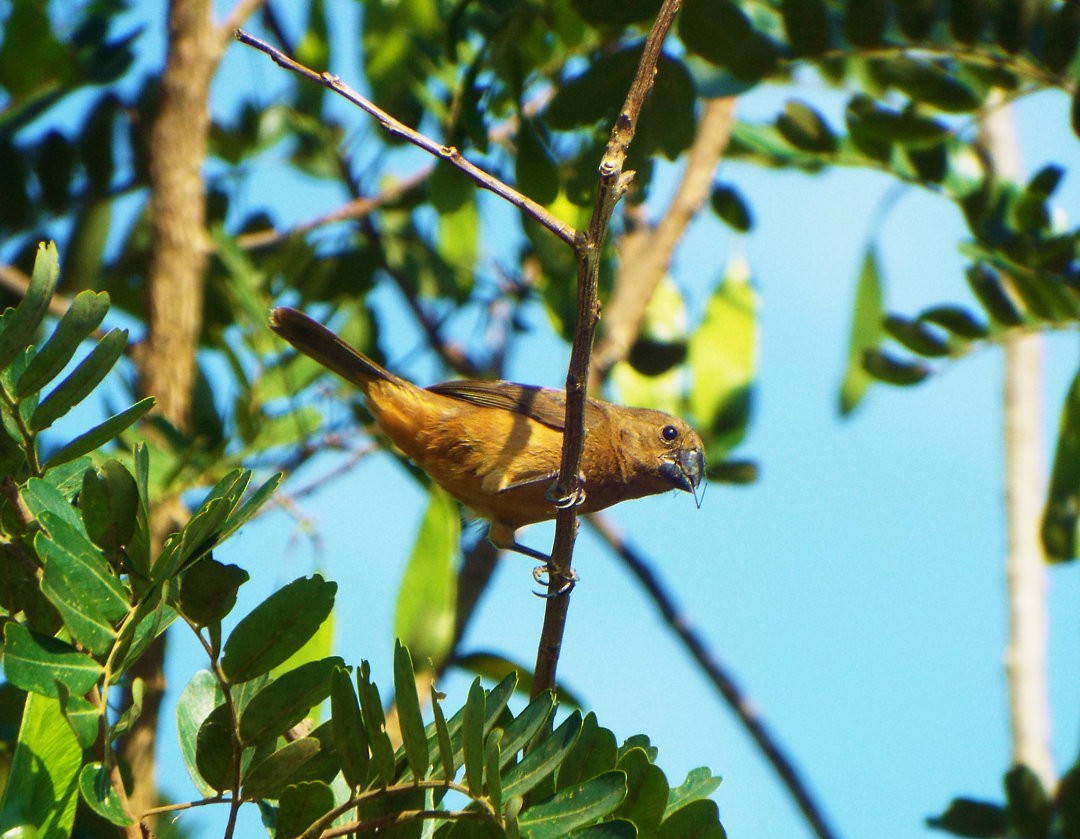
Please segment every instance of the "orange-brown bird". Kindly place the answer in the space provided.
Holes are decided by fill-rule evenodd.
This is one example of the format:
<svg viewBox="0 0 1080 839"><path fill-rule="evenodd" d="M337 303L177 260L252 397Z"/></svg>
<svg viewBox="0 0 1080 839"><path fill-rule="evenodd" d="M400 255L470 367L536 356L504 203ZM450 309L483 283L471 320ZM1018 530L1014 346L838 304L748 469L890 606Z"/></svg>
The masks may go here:
<svg viewBox="0 0 1080 839"><path fill-rule="evenodd" d="M554 518L558 508L547 495L560 469L566 399L563 391L500 381L452 381L421 388L384 369L305 314L286 307L271 310L270 327L294 347L361 389L377 424L393 443L449 493L491 524L488 537L497 547L515 550L545 562L549 557L515 542L515 531L522 526ZM704 469L703 441L685 421L656 410L624 407L589 398L585 414L586 433L582 461L585 497L578 510L584 513L598 511L622 501L676 489L694 493L702 480Z"/></svg>

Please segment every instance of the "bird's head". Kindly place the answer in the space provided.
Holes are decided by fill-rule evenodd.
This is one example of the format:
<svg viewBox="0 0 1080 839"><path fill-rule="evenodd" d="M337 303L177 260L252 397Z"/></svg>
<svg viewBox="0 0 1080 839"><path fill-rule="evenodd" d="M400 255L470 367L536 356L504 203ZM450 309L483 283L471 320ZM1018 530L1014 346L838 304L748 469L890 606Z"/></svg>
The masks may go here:
<svg viewBox="0 0 1080 839"><path fill-rule="evenodd" d="M640 409L634 409L633 420L622 425L623 446L629 448L637 465L639 478L645 478L651 485L645 492L651 494L674 488L693 494L697 501L697 492L705 473L704 450L702 440L690 425L682 420L659 411Z"/></svg>

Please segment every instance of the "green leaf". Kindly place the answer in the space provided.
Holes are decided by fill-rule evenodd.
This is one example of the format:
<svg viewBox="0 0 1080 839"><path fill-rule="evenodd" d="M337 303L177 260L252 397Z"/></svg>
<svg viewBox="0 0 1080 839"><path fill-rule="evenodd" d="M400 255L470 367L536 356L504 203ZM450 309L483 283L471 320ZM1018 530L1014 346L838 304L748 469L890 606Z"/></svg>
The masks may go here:
<svg viewBox="0 0 1080 839"><path fill-rule="evenodd" d="M138 488L134 478L120 462L109 458L96 470L87 470L84 474L82 489L79 498L79 506L86 531L92 541L111 556L118 558L135 531L139 502Z"/></svg>
<svg viewBox="0 0 1080 839"><path fill-rule="evenodd" d="M188 567L181 577L178 606L183 614L200 627L217 623L230 613L235 605L239 587L250 579L248 572L235 565L225 565L209 556Z"/></svg>
<svg viewBox="0 0 1080 839"><path fill-rule="evenodd" d="M1007 772L1004 779L1004 784L1007 800L1007 810L1009 821L1013 828L1022 839L1045 839L1048 834L1053 814L1050 798L1039 779L1031 769L1023 765L1017 765Z"/></svg>
<svg viewBox="0 0 1080 839"><path fill-rule="evenodd" d="M941 336L937 330L918 321L895 315L888 315L884 321L885 330L891 337L912 352L929 357L943 357L949 355L958 348Z"/></svg>
<svg viewBox="0 0 1080 839"><path fill-rule="evenodd" d="M776 119L776 127L782 137L796 149L816 154L832 154L838 150L838 141L835 133L820 113L810 105L798 100L789 100L785 103L784 110Z"/></svg>
<svg viewBox="0 0 1080 839"><path fill-rule="evenodd" d="M395 769L394 750L385 728L385 718L377 685L370 680L370 666L368 662L362 661L356 672L357 688L368 742L371 749L372 762L379 780L384 786L393 780Z"/></svg>
<svg viewBox="0 0 1080 839"><path fill-rule="evenodd" d="M904 361L881 349L871 349L865 351L863 355L863 365L867 372L876 379L895 385L908 386L920 383L929 375L930 370L922 361Z"/></svg>
<svg viewBox="0 0 1080 839"><path fill-rule="evenodd" d="M749 281L749 273L742 264L730 265L707 303L703 320L689 341L688 362L694 380L689 398L690 410L705 433L714 439L705 457L720 462L723 454L739 444L745 435L750 415L752 387L756 373L758 347L757 296Z"/></svg>
<svg viewBox="0 0 1080 839"><path fill-rule="evenodd" d="M769 75L776 67L779 56L775 44L755 30L749 18L741 8L728 0L686 0L677 21L679 38L689 51L720 67L728 68L736 77L747 82L757 82Z"/></svg>
<svg viewBox="0 0 1080 839"><path fill-rule="evenodd" d="M887 21L889 8L888 0L849 0L844 26L845 37L854 45L860 47L875 47L881 44Z"/></svg>
<svg viewBox="0 0 1080 839"><path fill-rule="evenodd" d="M1056 792L1056 805L1059 815L1060 839L1080 839L1080 764L1074 764L1062 777L1058 784Z"/></svg>
<svg viewBox="0 0 1080 839"><path fill-rule="evenodd" d="M749 206L739 191L732 186L722 184L714 187L710 197L710 203L714 211L721 220L735 231L742 233L748 232L753 228L754 222L753 216Z"/></svg>
<svg viewBox="0 0 1080 839"><path fill-rule="evenodd" d="M905 57L897 57L883 63L880 68L886 79L914 100L947 113L964 113L977 109L982 103L981 98L973 89L937 63Z"/></svg>
<svg viewBox="0 0 1080 839"><path fill-rule="evenodd" d="M59 261L55 242L39 244L30 283L24 296L14 311L6 311L0 319L0 369L5 368L30 344L35 333L48 311L48 305L57 285L59 273ZM5 45L10 41L11 33L9 29Z"/></svg>
<svg viewBox="0 0 1080 839"><path fill-rule="evenodd" d="M78 513L71 504L68 496L57 487L50 479L30 478L21 492L21 497L35 519L39 520L47 513L51 516L50 521L58 521L68 525L69 529L78 534L82 532L82 523ZM86 546L92 547L87 536L83 536L81 540L69 534L68 538L74 538L81 547Z"/></svg>
<svg viewBox="0 0 1080 839"><path fill-rule="evenodd" d="M109 771L101 762L95 761L84 766L79 775L79 787L82 798L93 811L113 824L120 826L126 826L133 823L133 819L126 813L121 799L110 783Z"/></svg>
<svg viewBox="0 0 1080 839"><path fill-rule="evenodd" d="M312 636L333 609L337 583L327 582L317 574L295 580L262 602L236 626L225 643L225 650L220 665L231 683L243 682L269 672L295 652Z"/></svg>
<svg viewBox="0 0 1080 839"><path fill-rule="evenodd" d="M796 56L819 55L826 52L830 46L828 11L823 0L781 0L781 12L788 40Z"/></svg>
<svg viewBox="0 0 1080 839"><path fill-rule="evenodd" d="M104 292L83 291L76 296L46 343L33 357L16 382L16 396L22 398L39 390L58 375L77 352L82 342L100 325L109 307L109 295Z"/></svg>
<svg viewBox="0 0 1080 839"><path fill-rule="evenodd" d="M614 811L626 796L625 774L616 770L607 772L582 784L563 790L543 803L527 808L521 815L518 821L522 836L531 839L558 839L566 836L575 828L591 824ZM682 834L683 838L691 834Z"/></svg>
<svg viewBox="0 0 1080 839"><path fill-rule="evenodd" d="M1077 530L1080 507L1080 371L1074 377L1062 407L1058 436L1041 528L1042 541L1048 558L1054 561L1066 561L1077 557Z"/></svg>
<svg viewBox="0 0 1080 839"><path fill-rule="evenodd" d="M947 125L937 120L920 115L909 108L899 112L879 106L867 96L858 95L849 103L846 113L848 128L853 140L858 144L862 140L870 143L891 144L918 147L936 145L948 139L949 129ZM880 157L880 153L860 145L864 151L874 157Z"/></svg>
<svg viewBox="0 0 1080 839"><path fill-rule="evenodd" d="M575 711L553 732L528 752L524 758L503 776L503 794L506 799L518 795L524 795L546 779L560 766L573 747L582 726L581 712Z"/></svg>
<svg viewBox="0 0 1080 839"><path fill-rule="evenodd" d="M233 761L234 747L239 748L233 737L232 719L228 705L223 702L212 709L199 726L195 739L195 766L198 776L215 791L220 792L233 788Z"/></svg>
<svg viewBox="0 0 1080 839"><path fill-rule="evenodd" d="M1067 2L1061 4L1046 26L1045 41L1041 58L1043 63L1054 73L1060 74L1064 72L1076 54L1077 48L1080 44L1080 7Z"/></svg>
<svg viewBox="0 0 1080 839"><path fill-rule="evenodd" d="M430 764L430 756L421 713L415 675L409 649L399 640L395 641L394 663L395 701L397 707L402 740L409 767L416 778L426 777Z"/></svg>
<svg viewBox="0 0 1080 839"><path fill-rule="evenodd" d="M538 132L534 120L522 115L517 138L517 156L515 162L515 177L519 191L541 204L547 205L553 202L558 195L560 183L558 166L552 154Z"/></svg>
<svg viewBox="0 0 1080 839"><path fill-rule="evenodd" d="M60 640L33 632L14 622L8 622L4 628L3 668L6 679L18 687L53 698L58 696L56 682L63 683L70 693L80 695L87 693L103 674L103 668L89 656Z"/></svg>
<svg viewBox="0 0 1080 839"><path fill-rule="evenodd" d="M328 784L320 781L305 781L284 787L280 797L274 835L282 837L300 836L311 825L331 810L335 803L334 792Z"/></svg>
<svg viewBox="0 0 1080 839"><path fill-rule="evenodd" d="M223 703L224 699L220 686L210 671L202 670L196 672L182 691L178 699L176 711L177 731L181 755L190 777L202 796L211 798L215 793L215 788L205 781L198 768L196 757L197 753L197 744L200 728L215 708Z"/></svg>
<svg viewBox="0 0 1080 839"><path fill-rule="evenodd" d="M320 741L313 737L305 737L288 743L260 762L254 763L244 776L241 789L243 797L248 800L255 800L263 798L278 798L284 789L301 771L305 765L317 757L321 747Z"/></svg>
<svg viewBox="0 0 1080 839"><path fill-rule="evenodd" d="M462 728L462 741L466 782L471 796L478 797L483 793L483 753L485 710L486 698L478 677L472 682L464 709Z"/></svg>
<svg viewBox="0 0 1080 839"><path fill-rule="evenodd" d="M991 318L1006 327L1017 326L1024 322L1024 318L1013 299L1004 288L997 274L983 264L975 264L967 270L966 275L969 286Z"/></svg>
<svg viewBox="0 0 1080 839"><path fill-rule="evenodd" d="M366 783L370 757L368 741L356 693L347 670L343 667L334 669L331 678L331 718L336 746L345 780L351 789L355 789Z"/></svg>
<svg viewBox="0 0 1080 839"><path fill-rule="evenodd" d="M615 768L618 754L617 746L614 734L609 730L599 726L595 713L589 712L583 720L580 732L571 750L559 766L556 783L556 790L560 790L596 776L605 771Z"/></svg>
<svg viewBox="0 0 1080 839"><path fill-rule="evenodd" d="M441 764L442 778L452 780L455 776L457 768L454 761L454 752L449 729L434 682L431 682L431 703L433 718Z"/></svg>
<svg viewBox="0 0 1080 839"><path fill-rule="evenodd" d="M636 839L640 835L652 835L640 832L634 822L621 819L614 819L574 830L571 835L572 839Z"/></svg>
<svg viewBox="0 0 1080 839"><path fill-rule="evenodd" d="M955 38L962 44L972 44L978 41L987 22L990 5L988 0L951 0L948 6L950 29Z"/></svg>
<svg viewBox="0 0 1080 839"><path fill-rule="evenodd" d="M716 803L708 799L701 799L692 802L676 810L666 817L656 835L658 839L683 839L688 836L696 839L726 839L726 834L720 822L718 809Z"/></svg>
<svg viewBox="0 0 1080 839"><path fill-rule="evenodd" d="M932 817L927 819L928 826L966 837L984 837L988 839L1005 835L1008 828L1008 821L1005 809L995 804L964 798L957 798L952 801L944 814L939 817Z"/></svg>
<svg viewBox="0 0 1080 839"><path fill-rule="evenodd" d="M93 746L101 732L101 714L98 707L81 696L71 694L64 684L58 682L56 685L61 709L65 718L83 749L88 749Z"/></svg>
<svg viewBox="0 0 1080 839"><path fill-rule="evenodd" d="M989 335L989 330L984 324L976 320L967 310L957 306L941 305L925 310L916 317L919 322L931 323L947 330L960 338L971 340L986 339Z"/></svg>
<svg viewBox="0 0 1080 839"><path fill-rule="evenodd" d="M248 745L254 744L266 738L282 735L306 717L313 707L318 705L330 695L332 671L344 665L341 657L329 657L318 661L309 662L280 675L252 696L240 714L238 727L241 743Z"/></svg>
<svg viewBox="0 0 1080 839"><path fill-rule="evenodd" d="M114 329L107 333L71 373L44 398L31 415L30 427L37 432L47 428L87 397L111 370L126 348L128 335L127 330Z"/></svg>
<svg viewBox="0 0 1080 839"><path fill-rule="evenodd" d="M128 408L110 417L90 430L78 436L52 454L46 462L45 470L50 470L76 459L101 447L115 438L153 409L156 400L152 397L146 397Z"/></svg>
<svg viewBox="0 0 1080 839"><path fill-rule="evenodd" d="M632 748L622 755L617 765L618 769L626 774L627 795L615 814L631 821L637 826L640 833L645 836L654 835L658 829L663 818L669 795L669 787L664 773L650 761L648 755L643 748Z"/></svg>
<svg viewBox="0 0 1080 839"><path fill-rule="evenodd" d="M706 767L700 767L690 771L682 785L671 790L664 813L665 818L688 804L701 799L705 799L715 791L721 784L721 778L714 776Z"/></svg>
<svg viewBox="0 0 1080 839"><path fill-rule="evenodd" d="M555 710L556 704L551 691L545 691L536 697L512 720L505 725L501 748L504 764L519 752L524 750L550 719Z"/></svg>
<svg viewBox="0 0 1080 839"><path fill-rule="evenodd" d="M501 742L503 738L503 729L495 728L489 732L484 745L484 766L487 794L494 808L497 812L502 810L502 791L500 770L501 764Z"/></svg>
<svg viewBox="0 0 1080 839"><path fill-rule="evenodd" d="M65 523L51 520L51 513L44 513L52 538L38 532L34 541L35 550L44 563L42 591L59 611L73 637L96 655L103 656L109 651L116 637L113 625L129 612L129 595L121 582L95 546L84 547Z"/></svg>
<svg viewBox="0 0 1080 839"><path fill-rule="evenodd" d="M70 727L65 723L58 700L32 689L25 702L14 751L6 776L6 783L0 807L0 830L7 836L9 830L23 826L28 829L21 836L49 839L60 839L71 835L78 798L78 779L83 753ZM8 624L5 630L10 645L14 624ZM5 672L10 680L11 676L5 652Z"/></svg>
<svg viewBox="0 0 1080 839"><path fill-rule="evenodd" d="M457 578L454 560L457 555L460 537L460 515L457 504L449 494L432 484L429 494L429 502L400 585L395 617L395 635L422 661L430 659L436 666L443 661L453 642L455 619Z"/></svg>
<svg viewBox="0 0 1080 839"><path fill-rule="evenodd" d="M883 297L882 284L875 248L871 245L865 252L856 288L847 364L839 396L839 409L841 416L847 416L859 405L872 379L863 366L863 356L865 352L878 346L883 338Z"/></svg>

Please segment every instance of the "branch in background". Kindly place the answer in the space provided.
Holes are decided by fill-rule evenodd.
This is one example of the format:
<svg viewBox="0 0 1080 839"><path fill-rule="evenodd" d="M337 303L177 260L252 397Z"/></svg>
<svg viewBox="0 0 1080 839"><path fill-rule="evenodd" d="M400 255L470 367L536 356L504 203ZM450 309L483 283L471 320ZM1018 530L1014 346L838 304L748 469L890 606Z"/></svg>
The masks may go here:
<svg viewBox="0 0 1080 839"><path fill-rule="evenodd" d="M327 72L317 72L294 60L271 45L240 29L235 32L236 39L263 52L280 66L332 90L374 117L387 132L394 136L400 137L436 157L447 161L461 171L479 186L492 192L520 209L569 245L573 245L578 234L573 228L553 215L544 207L462 157L455 147L440 144L400 122L341 81L339 77Z"/></svg>
<svg viewBox="0 0 1080 839"><path fill-rule="evenodd" d="M1046 790L1053 790L1056 784L1050 745L1050 720L1046 662L1047 635L1047 570L1040 532L1045 493L1042 394L1043 339L1039 333L1026 334L1007 329L1002 339L1004 352L1003 429L1005 501L1007 548L1005 571L1009 612L1009 638L1005 656L1005 673L1009 694L1009 708L1014 765L1025 765L1037 775ZM1012 106L988 109L980 123L981 142L997 173L1016 181L1021 177L1021 165Z"/></svg>
<svg viewBox="0 0 1080 839"><path fill-rule="evenodd" d="M734 118L736 100L732 96L706 100L694 141L688 152L684 172L669 206L654 229L643 227L625 236L621 249L619 270L616 276L612 293L605 307L602 336L597 344L589 390L596 393L614 365L625 358L640 331L648 302L670 267L674 251L688 226L708 198L715 170L729 141Z"/></svg>
<svg viewBox="0 0 1080 839"><path fill-rule="evenodd" d="M630 546L607 518L599 514L591 514L586 519L590 525L622 560L642 585L672 631L705 673L770 763L819 839L836 839L837 835L830 826L822 808L816 801L799 771L724 665L708 647L707 643L693 627L692 622L680 611L673 598L653 570L653 563Z"/></svg>
<svg viewBox="0 0 1080 839"><path fill-rule="evenodd" d="M411 191L426 182L433 172L433 167L429 166L390 186L376 196L359 196L328 213L298 224L287 230L270 229L245 233L237 236L236 241L239 246L246 249L256 249L273 245L293 236L309 232L317 228L344 221L355 221L364 219L384 205L398 201Z"/></svg>
<svg viewBox="0 0 1080 839"><path fill-rule="evenodd" d="M549 596L537 654L533 695L555 688L557 668L569 605L569 592L559 593L571 577L571 562L578 524L575 506L584 498L580 469L584 439L584 416L593 340L599 315L598 282L601 253L615 205L626 192L634 173L623 168L645 98L653 83L664 39L681 4L681 0L664 0L645 43L636 73L623 106L614 126L599 168L599 181L592 215L586 231L574 244L577 267L577 321L566 383L566 408L562 457L558 479L550 492L560 501L549 570Z"/></svg>

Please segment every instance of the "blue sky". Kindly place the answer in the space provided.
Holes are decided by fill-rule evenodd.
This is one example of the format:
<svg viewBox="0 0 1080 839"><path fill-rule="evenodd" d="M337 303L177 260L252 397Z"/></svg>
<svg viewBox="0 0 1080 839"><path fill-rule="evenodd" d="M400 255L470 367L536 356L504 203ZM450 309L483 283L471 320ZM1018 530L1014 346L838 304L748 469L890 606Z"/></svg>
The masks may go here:
<svg viewBox="0 0 1080 839"><path fill-rule="evenodd" d="M732 252L744 252L763 300L761 361L753 426L737 454L759 461L762 479L748 487L712 486L699 510L684 493L630 502L610 512L630 540L655 561L659 573L802 769L841 836L889 839L930 835L922 822L960 794L997 799L1010 754L1002 659L1005 640L1001 428L1001 354L991 347L964 359L916 389L874 388L857 416L842 422L833 407L844 364L854 283L872 219L892 183L880 175L841 171L810 178L725 164L722 175L750 197L758 223L752 234L739 239L708 219L696 225L678 253L672 274L695 317ZM628 575L584 529L574 558L582 580L574 594L559 674L620 738L646 732L660 749L659 763L674 785L693 767L706 765L725 779L716 796L729 835L751 839L811 835L743 730L694 668ZM250 525L217 557L249 570L238 616L291 578L317 570L340 583L335 651L351 663L368 657L381 684L389 685L394 599L426 499L390 457L379 454L299 504L319 538L315 544L293 518L278 510ZM879 236L889 308L905 314L938 302L969 302L956 245L966 233L952 206L912 190L890 212ZM530 564L512 555L502 562L463 645L532 662L544 603L531 595ZM1054 750L1061 769L1077 754L1078 571L1070 566L1050 569ZM1080 169L1080 146L1069 130L1065 97L1043 96L1023 103L1017 112L1027 172L1049 159ZM174 631L160 781L175 799L196 797L179 760L172 720L176 695L204 658L190 636ZM252 51L233 44L214 91L221 110L247 95L269 105L283 73ZM513 357L509 374L518 381L559 386L569 350L548 335L544 313L537 307L528 314L534 330ZM395 368L430 384L435 368L414 356L420 338L387 290L376 295L388 318L383 349ZM289 208L280 225L328 211L343 197L277 171L248 189L253 207L264 190L288 190ZM1074 335L1050 336L1045 384L1048 445L1052 444L1061 399L1077 364ZM760 89L739 102L743 117L771 118L790 94L815 102L836 120L839 99L809 80L792 89ZM1071 219L1080 205L1080 179L1071 170L1058 198ZM506 245L494 231L501 213L487 204L487 267ZM197 836L224 822L206 809L181 816ZM327 454L308 465L294 486L333 470L337 456ZM451 676L441 684L451 707L464 701L467 677ZM350 112L353 144L373 130L364 114ZM538 526L523 534L530 545L550 544L550 528ZM242 836L261 835L256 812L247 807ZM355 63L343 60L330 69L355 82ZM356 31L349 5L338 35Z"/></svg>

